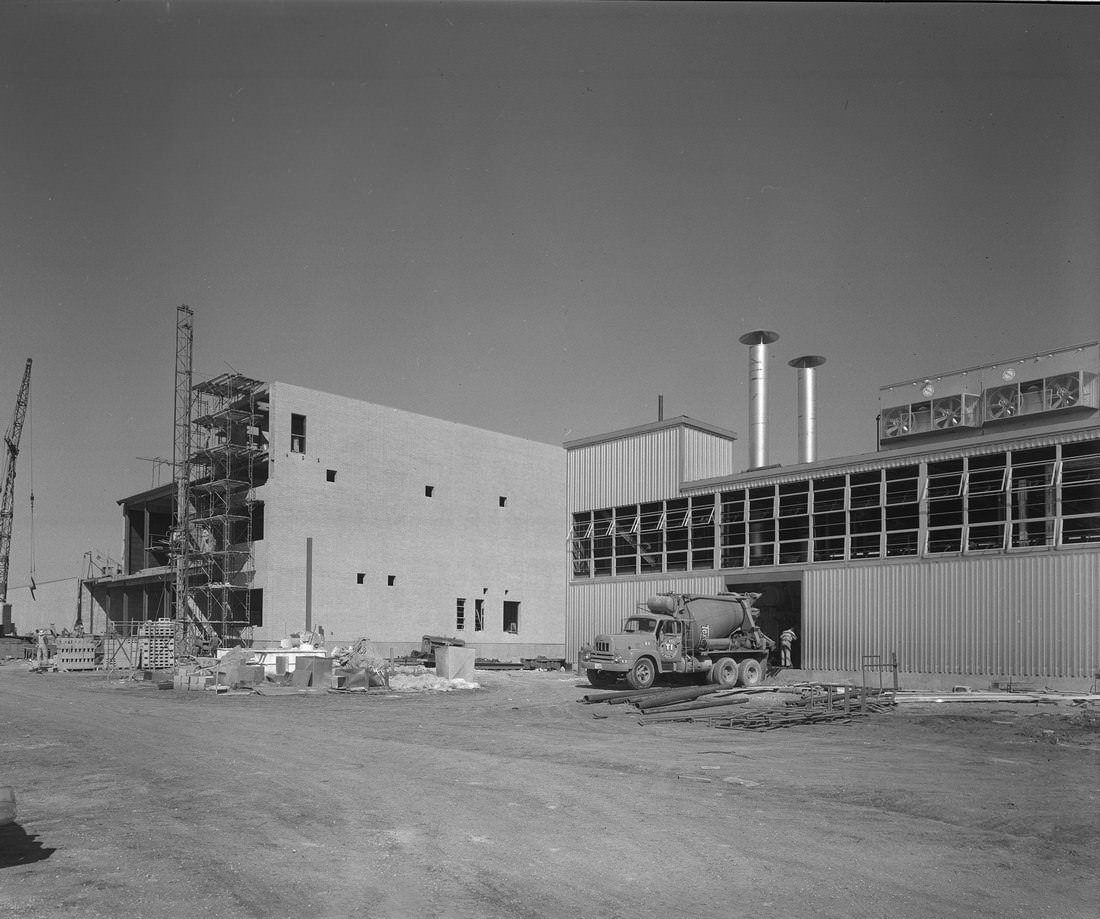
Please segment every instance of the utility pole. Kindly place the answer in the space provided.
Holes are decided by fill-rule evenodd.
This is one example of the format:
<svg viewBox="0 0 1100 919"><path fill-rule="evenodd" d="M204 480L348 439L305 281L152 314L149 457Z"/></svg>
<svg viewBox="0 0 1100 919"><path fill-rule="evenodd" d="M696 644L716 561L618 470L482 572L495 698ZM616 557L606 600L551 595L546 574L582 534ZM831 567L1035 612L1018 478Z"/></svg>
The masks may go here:
<svg viewBox="0 0 1100 919"><path fill-rule="evenodd" d="M190 476L192 392L193 312L187 305L181 305L177 311L175 379L173 464L175 480L174 531L177 535L175 579L175 619L186 620L188 608L188 582L190 559L190 501L188 492Z"/></svg>

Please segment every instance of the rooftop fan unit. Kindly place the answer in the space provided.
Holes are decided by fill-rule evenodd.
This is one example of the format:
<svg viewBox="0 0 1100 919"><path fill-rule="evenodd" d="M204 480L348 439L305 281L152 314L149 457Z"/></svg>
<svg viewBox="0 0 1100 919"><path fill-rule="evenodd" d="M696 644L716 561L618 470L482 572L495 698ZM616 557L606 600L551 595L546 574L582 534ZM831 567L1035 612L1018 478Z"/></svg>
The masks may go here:
<svg viewBox="0 0 1100 919"><path fill-rule="evenodd" d="M884 439L900 437L909 433L912 419L909 406L902 406L886 410L883 416L882 425L882 435Z"/></svg>
<svg viewBox="0 0 1100 919"><path fill-rule="evenodd" d="M963 423L963 401L961 395L941 398L933 401L932 408L932 424L935 429L943 430L957 427Z"/></svg>
<svg viewBox="0 0 1100 919"><path fill-rule="evenodd" d="M934 430L950 430L957 427L975 427L977 423L976 412L977 396L967 393L945 396L931 401L931 422Z"/></svg>
<svg viewBox="0 0 1100 919"><path fill-rule="evenodd" d="M1079 375L1074 373L1047 378L1045 382L1046 406L1050 409L1060 409L1073 407L1080 402L1081 392Z"/></svg>
<svg viewBox="0 0 1100 919"><path fill-rule="evenodd" d="M990 420L1000 420L1015 417L1019 412L1019 387L1015 385L994 388L987 392L985 402L985 417Z"/></svg>

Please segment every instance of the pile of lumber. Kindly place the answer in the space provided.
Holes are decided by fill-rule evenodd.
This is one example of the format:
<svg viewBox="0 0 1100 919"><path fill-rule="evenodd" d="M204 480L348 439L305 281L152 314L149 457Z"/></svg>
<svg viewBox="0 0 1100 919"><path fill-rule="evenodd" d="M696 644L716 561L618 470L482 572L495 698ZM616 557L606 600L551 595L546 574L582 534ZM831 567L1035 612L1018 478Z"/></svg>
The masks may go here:
<svg viewBox="0 0 1100 919"><path fill-rule="evenodd" d="M1100 702L1100 694L1089 692L1064 692L1048 690L973 690L968 687L958 687L954 690L941 692L913 690L894 692L895 701L900 704L935 703L983 703L990 704L1013 703L1054 703L1069 702L1075 704L1080 704Z"/></svg>

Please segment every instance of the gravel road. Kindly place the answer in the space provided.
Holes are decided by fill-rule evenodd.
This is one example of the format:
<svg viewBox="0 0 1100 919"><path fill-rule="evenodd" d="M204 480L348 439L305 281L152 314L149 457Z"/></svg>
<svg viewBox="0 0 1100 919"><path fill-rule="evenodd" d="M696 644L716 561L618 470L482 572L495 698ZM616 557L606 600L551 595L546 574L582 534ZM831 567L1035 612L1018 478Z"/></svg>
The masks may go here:
<svg viewBox="0 0 1100 919"><path fill-rule="evenodd" d="M934 917L1095 919L1100 898L1100 713L1063 705L917 706L840 725L819 725L756 733L692 724L641 725L628 707L579 704L589 687L567 672L476 672L480 689L451 692L263 696L158 690L154 684L95 674L33 674L21 664L0 665L0 783L16 789L19 823L0 831L0 915L27 917L147 917L151 919L406 916L483 919L683 916L930 919Z"/></svg>

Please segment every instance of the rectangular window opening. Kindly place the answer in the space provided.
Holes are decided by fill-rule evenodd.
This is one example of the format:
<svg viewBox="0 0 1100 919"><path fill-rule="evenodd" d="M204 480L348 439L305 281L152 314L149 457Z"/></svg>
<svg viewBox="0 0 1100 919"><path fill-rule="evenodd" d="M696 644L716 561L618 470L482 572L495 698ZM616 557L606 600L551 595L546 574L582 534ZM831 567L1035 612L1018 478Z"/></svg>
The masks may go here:
<svg viewBox="0 0 1100 919"><path fill-rule="evenodd" d="M425 485L424 490L425 497L429 498L433 497L434 491L434 485Z"/></svg>
<svg viewBox="0 0 1100 919"><path fill-rule="evenodd" d="M519 607L520 605L518 601L504 601L503 606L503 629L506 634L518 634L519 616Z"/></svg>
<svg viewBox="0 0 1100 919"><path fill-rule="evenodd" d="M387 576L387 585L393 587L391 586L395 586L396 580L396 576L391 574Z"/></svg>
<svg viewBox="0 0 1100 919"><path fill-rule="evenodd" d="M359 572L356 577L357 584L361 585L365 583L365 572Z"/></svg>
<svg viewBox="0 0 1100 919"><path fill-rule="evenodd" d="M474 604L475 610L474 631L484 631L484 601L481 599L475 599Z"/></svg>
<svg viewBox="0 0 1100 919"><path fill-rule="evenodd" d="M456 598L456 630L465 630L465 598Z"/></svg>
<svg viewBox="0 0 1100 919"><path fill-rule="evenodd" d="M507 496L499 496L498 501L499 507L504 508L507 504Z"/></svg>
<svg viewBox="0 0 1100 919"><path fill-rule="evenodd" d="M331 483L336 481L336 470L332 469L326 469L326 481Z"/></svg>
<svg viewBox="0 0 1100 919"><path fill-rule="evenodd" d="M296 453L305 453L306 447L306 416L299 414L291 414L291 452Z"/></svg>
<svg viewBox="0 0 1100 919"><path fill-rule="evenodd" d="M264 502L260 501L255 501L250 505L249 512L251 519L250 523L251 537L253 541L260 541L264 539L264 523L265 519L264 506Z"/></svg>

